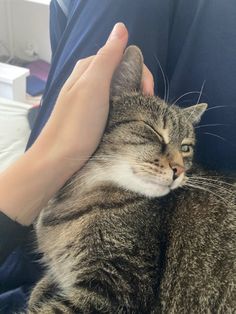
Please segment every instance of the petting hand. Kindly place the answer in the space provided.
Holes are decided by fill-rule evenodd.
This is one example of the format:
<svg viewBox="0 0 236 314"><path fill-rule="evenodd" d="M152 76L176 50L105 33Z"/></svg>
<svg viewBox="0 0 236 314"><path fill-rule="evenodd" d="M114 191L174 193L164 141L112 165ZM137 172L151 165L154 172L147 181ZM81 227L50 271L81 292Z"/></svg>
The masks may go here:
<svg viewBox="0 0 236 314"><path fill-rule="evenodd" d="M107 119L109 110L109 95L111 80L114 72L121 60L128 40L128 31L122 23L115 24L115 26L105 45L98 51L97 55L86 58L78 61L72 73L64 85L61 91L51 116L40 136L38 141L47 142L47 151L52 151L53 157L56 155L65 159L63 164L71 166L73 171L78 170L82 165L93 153L96 149L100 141L103 134ZM144 94L153 94L154 86L152 75L145 65L143 71L142 88Z"/></svg>
<svg viewBox="0 0 236 314"><path fill-rule="evenodd" d="M79 170L96 149L101 139L107 120L109 109L109 97L111 80L114 72L121 60L128 40L128 33L124 25L119 23L114 28L107 42L96 55L79 61L60 92L52 114L38 138L27 152L0 175L0 208L6 215L24 225L30 225L50 199L75 172ZM143 92L147 94L153 94L153 78L148 69L144 65L142 84Z"/></svg>

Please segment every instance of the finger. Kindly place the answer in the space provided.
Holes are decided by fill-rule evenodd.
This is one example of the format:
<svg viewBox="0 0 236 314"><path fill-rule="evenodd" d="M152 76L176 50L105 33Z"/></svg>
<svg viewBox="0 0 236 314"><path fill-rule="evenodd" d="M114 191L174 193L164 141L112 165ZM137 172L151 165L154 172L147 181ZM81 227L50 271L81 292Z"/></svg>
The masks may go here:
<svg viewBox="0 0 236 314"><path fill-rule="evenodd" d="M143 72L141 85L142 91L144 95L154 95L154 81L153 76L149 69L148 69L145 64L143 67Z"/></svg>
<svg viewBox="0 0 236 314"><path fill-rule="evenodd" d="M113 74L116 68L119 64L122 58L128 39L128 31L123 23L117 23L113 29L105 45L100 49L88 68L88 69L84 75L91 80L93 79L96 81L102 81L110 84Z"/></svg>
<svg viewBox="0 0 236 314"><path fill-rule="evenodd" d="M87 69L91 63L94 58L94 56L92 56L82 59L80 59L76 64L72 72L68 78L64 85L64 87L66 90L70 90L73 86L80 78Z"/></svg>

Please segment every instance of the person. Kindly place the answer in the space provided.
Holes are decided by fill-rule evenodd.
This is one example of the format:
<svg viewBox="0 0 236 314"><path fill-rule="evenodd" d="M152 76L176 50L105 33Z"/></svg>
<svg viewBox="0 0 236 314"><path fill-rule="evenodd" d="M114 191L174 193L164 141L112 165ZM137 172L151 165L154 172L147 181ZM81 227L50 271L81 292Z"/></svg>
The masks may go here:
<svg viewBox="0 0 236 314"><path fill-rule="evenodd" d="M128 38L127 28L121 23L117 23L114 27L105 45L100 49L96 55L78 61L71 74L65 83L61 90L52 113L41 133L33 145L19 159L3 172L0 175L0 263L4 261L14 248L24 240L30 230L30 226L38 215L40 211L47 202L74 173L79 170L96 149L104 131L109 110L109 91L113 74L122 57ZM152 75L145 65L143 69L142 89L144 94L154 95L154 84Z"/></svg>
<svg viewBox="0 0 236 314"><path fill-rule="evenodd" d="M125 23L129 32L128 44L135 44L141 48L144 56L145 63L154 76L155 88L155 93L172 103L176 102L183 107L199 102L208 102L209 108L203 117L201 125L196 128L198 141L197 154L197 161L206 168L230 173L230 177L236 171L236 134L235 130L236 118L236 99L235 84L236 62L235 54L236 46L235 36L236 28L236 8L234 0L223 1L219 0L198 0L194 1L184 0L128 0L118 0L114 1L106 0L52 0L50 4L50 32L52 51L52 57L51 68L39 115L32 131L27 147L28 149L33 145L46 124L53 110L57 98L62 87L78 60L95 54L98 49L103 45L112 26L119 21ZM0 292L0 307L18 302L25 299L26 292L24 288L35 282L38 264L34 262L37 257L24 246L10 255L0 270L0 281L4 287Z"/></svg>
<svg viewBox="0 0 236 314"><path fill-rule="evenodd" d="M75 64L77 60L94 54L103 45L110 30L116 22L121 21L126 25L129 32L128 45L135 44L140 48L144 56L145 63L154 76L155 88L155 93L173 103L177 100L178 105L187 106L201 102L208 102L208 109L200 123L205 127L197 128L198 142L196 161L208 169L232 173L236 171L236 132L232 131L236 129L236 100L235 85L236 59L234 55L236 48L235 34L236 30L236 8L234 0L223 1L219 0L198 0L194 1L184 0L128 0L117 0L116 2L108 0L52 0L50 7L50 31L52 50L52 63L45 93L43 97L42 106L28 143L28 148L36 140L52 111L58 94L62 86Z"/></svg>

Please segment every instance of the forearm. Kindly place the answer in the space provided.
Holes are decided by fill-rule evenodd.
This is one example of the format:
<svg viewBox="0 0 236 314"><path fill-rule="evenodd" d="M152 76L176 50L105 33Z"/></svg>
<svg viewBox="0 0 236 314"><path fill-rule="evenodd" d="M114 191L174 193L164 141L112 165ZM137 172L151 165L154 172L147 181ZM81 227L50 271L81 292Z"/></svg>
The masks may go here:
<svg viewBox="0 0 236 314"><path fill-rule="evenodd" d="M106 123L109 110L109 95L111 80L114 73L122 58L128 39L128 31L122 23L116 24L105 45L98 51L97 55L80 60L67 80L61 90L54 108L48 121L33 146L16 162L4 172L0 174L0 210L12 219L24 225L30 225L49 200L72 175L81 168L88 158L93 154L100 142ZM153 94L153 79L151 74L145 66L143 70L142 87L144 93Z"/></svg>
<svg viewBox="0 0 236 314"><path fill-rule="evenodd" d="M50 153L47 149L39 145L35 145L28 151L16 162L2 173L0 175L0 210L12 219L24 225L30 225L35 218L36 218L40 211L55 193L69 178L74 173L74 168L69 166L65 166L66 162L62 159L66 157L59 154ZM77 166L79 168L78 163Z"/></svg>

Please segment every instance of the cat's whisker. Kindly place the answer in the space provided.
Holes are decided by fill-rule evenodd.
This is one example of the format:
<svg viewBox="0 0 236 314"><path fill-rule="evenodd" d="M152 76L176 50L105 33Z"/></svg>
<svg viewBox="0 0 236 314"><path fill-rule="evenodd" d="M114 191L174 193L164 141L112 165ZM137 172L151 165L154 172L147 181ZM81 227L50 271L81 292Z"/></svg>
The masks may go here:
<svg viewBox="0 0 236 314"><path fill-rule="evenodd" d="M214 188L214 191L219 193L225 196L226 197L233 198L231 197L235 196L235 191L231 190L230 190L228 186L226 187L219 185L215 184L217 183L208 182L204 182L197 180L188 180L187 183L200 186L204 188Z"/></svg>
<svg viewBox="0 0 236 314"><path fill-rule="evenodd" d="M217 187L213 184L205 184L201 182L195 181L189 181L189 184L199 185L200 186L211 190L213 189L215 193L219 194L227 198L231 198L235 197L235 193L231 190L229 190L226 188L221 187Z"/></svg>
<svg viewBox="0 0 236 314"><path fill-rule="evenodd" d="M168 78L166 74L165 78L166 76L167 88L166 97L165 102L168 103L169 99L170 87L170 83Z"/></svg>
<svg viewBox="0 0 236 314"><path fill-rule="evenodd" d="M204 178L213 178L213 179L217 178L221 178L223 177L219 174L209 174L211 175L205 174L207 175L200 173L202 175L199 177ZM227 174L227 178L230 179L236 179L236 176L228 176ZM189 173L188 176L191 177L195 177L195 174L193 174ZM198 177L197 175L196 177Z"/></svg>
<svg viewBox="0 0 236 314"><path fill-rule="evenodd" d="M199 103L203 93L203 90L205 86L206 80L204 80L202 85L201 88L199 96L197 102L198 105Z"/></svg>
<svg viewBox="0 0 236 314"><path fill-rule="evenodd" d="M201 182L203 184L211 184L216 186L216 187L235 190L236 192L235 188L235 186L236 185L232 184L226 182L220 181L220 182L212 180L207 180L195 178L193 179L189 179L189 181Z"/></svg>
<svg viewBox="0 0 236 314"><path fill-rule="evenodd" d="M185 96L192 94L200 94L200 91L189 91L191 92L187 92L182 95L174 101L175 102L171 104L171 106L176 105L178 101L184 97Z"/></svg>
<svg viewBox="0 0 236 314"><path fill-rule="evenodd" d="M220 126L229 126L229 124L228 124L214 123L216 124L211 124L199 125L195 127L194 128L194 129L198 129L203 127L207 127Z"/></svg>
<svg viewBox="0 0 236 314"><path fill-rule="evenodd" d="M202 186L200 186L196 184L193 184L187 183L183 186L185 186L198 189L202 190L209 193L210 194L214 195L217 199L221 200L224 204L229 205L228 203L230 203L226 200L224 200L226 199L222 197L218 194L213 192L213 191L206 188Z"/></svg>
<svg viewBox="0 0 236 314"><path fill-rule="evenodd" d="M217 179L207 178L195 176L190 176L189 175L188 180L197 180L205 182L211 182L216 184L217 185L221 186L228 185L226 186L231 186L233 187L234 185L230 183L222 181Z"/></svg>
<svg viewBox="0 0 236 314"><path fill-rule="evenodd" d="M83 187L84 183L84 180L87 181L87 184L91 183L94 181L95 181L100 178L100 176L99 172L97 173L95 173L95 175L91 177L87 177L86 174L84 174L82 173L77 176L73 182L70 183L72 186L75 181L77 182L81 181L81 186ZM152 173L149 168L145 169L145 166L146 168L148 163L146 164L138 163L134 161L132 161L132 165L135 166L137 166L139 168L139 172L142 174L157 176L158 176L154 169ZM111 170L108 166L108 170L110 171L109 180L113 181L113 174ZM131 177L129 173L126 174L122 173L119 175L123 178L127 177L127 178ZM120 170L120 166L118 165L112 165L112 170ZM116 178L117 180L117 172L115 172L114 176L114 180ZM80 187L80 183L77 183L77 187L79 185ZM140 169L140 167L143 167L143 169Z"/></svg>
<svg viewBox="0 0 236 314"><path fill-rule="evenodd" d="M154 57L157 62L162 74L164 86L164 98L163 103L167 102L169 97L169 81L166 76L165 77L164 71L159 60L155 54Z"/></svg>
<svg viewBox="0 0 236 314"><path fill-rule="evenodd" d="M234 186L234 185L224 181L219 180L220 178L219 176L215 176L219 178L219 179L214 178L216 177L212 178L210 177L212 176L206 177L198 176L194 175L190 175L189 177L188 175L188 178L199 179L207 181L213 181L217 183L225 185ZM228 175L227 178L229 178Z"/></svg>
<svg viewBox="0 0 236 314"><path fill-rule="evenodd" d="M223 105L217 105L219 106L214 106L206 109L205 112L206 113L208 111L216 109L228 107L229 109L229 106Z"/></svg>
<svg viewBox="0 0 236 314"><path fill-rule="evenodd" d="M205 86L205 81L204 81L201 88L198 99L196 104L199 104L199 102L201 98L203 92L204 84ZM192 111L189 115L187 119L186 120L186 124L188 122L194 113L194 111Z"/></svg>
<svg viewBox="0 0 236 314"><path fill-rule="evenodd" d="M215 184L209 183L205 183L197 181L188 181L186 185L190 184L199 186L206 189L211 189L208 191L212 191L213 188L214 190L214 192L219 196L220 194L223 199L228 198L232 199L233 196L235 196L235 194L232 190L228 190L226 187L218 186Z"/></svg>
<svg viewBox="0 0 236 314"><path fill-rule="evenodd" d="M217 138L220 139L225 142L233 146L234 146L234 144L228 140L221 136L217 134L208 132L203 132L203 134L209 135Z"/></svg>

